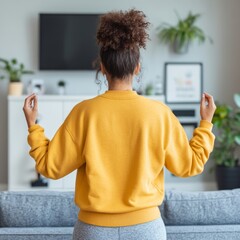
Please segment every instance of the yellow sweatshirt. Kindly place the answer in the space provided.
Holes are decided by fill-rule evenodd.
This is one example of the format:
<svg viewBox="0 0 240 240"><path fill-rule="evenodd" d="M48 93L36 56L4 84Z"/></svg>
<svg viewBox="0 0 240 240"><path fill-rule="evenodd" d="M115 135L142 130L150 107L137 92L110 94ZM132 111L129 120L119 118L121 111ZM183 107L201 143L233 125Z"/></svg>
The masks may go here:
<svg viewBox="0 0 240 240"><path fill-rule="evenodd" d="M212 150L214 142L214 136L211 131L213 125L207 121L201 121L199 127L194 130L193 138L189 141L182 126L169 108L163 103L140 96L134 91L106 91L105 93L92 99L81 102L74 107L51 141L45 137L43 128L36 124L29 128L28 142L31 147L30 154L35 160L37 171L48 178L57 179L63 177L77 169L75 200L80 209L79 216L80 221L99 226L124 226L142 223L156 219L160 216L158 206L162 203L164 195L164 174L163 167L166 166L175 176L187 177L196 175L202 172Z"/></svg>

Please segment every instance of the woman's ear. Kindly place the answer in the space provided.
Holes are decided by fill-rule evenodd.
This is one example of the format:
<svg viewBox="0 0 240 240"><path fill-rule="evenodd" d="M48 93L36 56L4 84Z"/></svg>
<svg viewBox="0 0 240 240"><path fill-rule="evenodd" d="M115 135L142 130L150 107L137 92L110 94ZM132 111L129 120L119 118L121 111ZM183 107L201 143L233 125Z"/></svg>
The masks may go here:
<svg viewBox="0 0 240 240"><path fill-rule="evenodd" d="M135 76L136 75L138 75L140 73L141 69L141 64L139 62L134 71Z"/></svg>

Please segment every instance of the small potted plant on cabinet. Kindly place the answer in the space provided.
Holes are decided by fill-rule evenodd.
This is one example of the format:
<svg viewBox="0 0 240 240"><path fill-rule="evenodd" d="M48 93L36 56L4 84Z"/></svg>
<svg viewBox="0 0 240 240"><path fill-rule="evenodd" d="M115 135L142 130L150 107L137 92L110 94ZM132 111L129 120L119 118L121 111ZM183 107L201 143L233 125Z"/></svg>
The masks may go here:
<svg viewBox="0 0 240 240"><path fill-rule="evenodd" d="M205 42L206 38L207 38L203 30L196 26L196 22L199 18L202 15L198 14L193 14L190 12L186 18L182 20L179 16L178 18L178 22L176 26L173 26L167 23L164 23L157 28L159 31L159 37L161 41L167 44L170 44L174 52L179 53L186 53L188 50L189 44L195 40L198 40L200 44L201 43ZM210 42L212 42L213 41L209 38Z"/></svg>
<svg viewBox="0 0 240 240"><path fill-rule="evenodd" d="M154 88L152 83L148 83L145 90L145 94L148 95L153 95L154 93Z"/></svg>
<svg viewBox="0 0 240 240"><path fill-rule="evenodd" d="M232 108L231 106L224 104L217 104L217 108L214 115L213 119L213 123L217 130L214 150L213 151L212 156L216 164L216 178L219 190L225 189L229 189L240 188L240 166L239 157L240 135L240 94L235 94L234 98L237 108Z"/></svg>
<svg viewBox="0 0 240 240"><path fill-rule="evenodd" d="M21 81L21 79L22 75L29 74L33 74L34 72L25 69L24 64L20 63L15 59L13 59L9 61L5 59L1 59L0 57L0 71L1 71L8 75L9 79L9 95L21 95L23 90L23 84ZM0 79L4 79L5 77L6 76L2 75L1 74Z"/></svg>
<svg viewBox="0 0 240 240"><path fill-rule="evenodd" d="M66 85L65 81L61 80L58 82L58 94L60 95L64 95L65 93L65 85Z"/></svg>

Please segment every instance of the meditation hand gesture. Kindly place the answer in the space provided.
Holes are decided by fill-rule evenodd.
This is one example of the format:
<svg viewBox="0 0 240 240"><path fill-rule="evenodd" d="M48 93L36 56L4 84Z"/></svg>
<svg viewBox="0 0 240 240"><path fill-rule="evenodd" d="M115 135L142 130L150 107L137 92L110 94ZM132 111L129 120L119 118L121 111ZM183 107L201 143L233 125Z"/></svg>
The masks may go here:
<svg viewBox="0 0 240 240"><path fill-rule="evenodd" d="M215 111L216 109L216 104L215 106L214 100L212 96L206 93L205 92L202 96L200 107L200 111L201 119L204 120L211 122Z"/></svg>
<svg viewBox="0 0 240 240"><path fill-rule="evenodd" d="M35 93L31 94L33 95L28 96L25 100L24 104L23 109L27 123L28 127L29 128L36 123L38 112L38 102L37 97Z"/></svg>

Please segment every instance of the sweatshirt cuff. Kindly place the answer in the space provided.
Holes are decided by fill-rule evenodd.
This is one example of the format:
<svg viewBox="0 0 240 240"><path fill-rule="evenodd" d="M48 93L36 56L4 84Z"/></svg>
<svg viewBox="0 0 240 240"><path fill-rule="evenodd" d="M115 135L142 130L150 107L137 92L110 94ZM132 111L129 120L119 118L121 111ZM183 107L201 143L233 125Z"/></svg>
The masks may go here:
<svg viewBox="0 0 240 240"><path fill-rule="evenodd" d="M212 123L206 120L201 120L200 123L199 127L201 127L209 129L211 131L212 131L213 125Z"/></svg>
<svg viewBox="0 0 240 240"><path fill-rule="evenodd" d="M28 127L28 132L31 133L37 129L42 128L39 124L36 124L32 125L29 129Z"/></svg>

